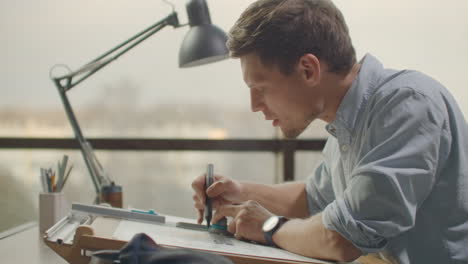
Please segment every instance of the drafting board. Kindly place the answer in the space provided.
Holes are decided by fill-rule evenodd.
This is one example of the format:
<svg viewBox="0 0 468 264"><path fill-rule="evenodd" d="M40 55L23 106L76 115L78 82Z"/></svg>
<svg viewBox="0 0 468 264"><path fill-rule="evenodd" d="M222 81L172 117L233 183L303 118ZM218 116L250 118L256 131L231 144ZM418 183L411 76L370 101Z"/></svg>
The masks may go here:
<svg viewBox="0 0 468 264"><path fill-rule="evenodd" d="M305 257L288 252L284 250L238 240L230 237L210 233L203 231L185 229L174 226L176 222L195 222L195 220L169 216L165 216L164 223L153 222L128 219L120 219L115 217L95 216L79 213L72 212L46 232L44 240L47 245L71 264L88 264L90 260L90 252L105 249L119 249L124 245L137 233L145 233L149 236L158 244L163 246L187 248L204 251L229 257L235 264L252 264L313 263L318 264L333 263ZM365 263L380 263L378 262L361 262ZM116 209L118 213L123 209Z"/></svg>

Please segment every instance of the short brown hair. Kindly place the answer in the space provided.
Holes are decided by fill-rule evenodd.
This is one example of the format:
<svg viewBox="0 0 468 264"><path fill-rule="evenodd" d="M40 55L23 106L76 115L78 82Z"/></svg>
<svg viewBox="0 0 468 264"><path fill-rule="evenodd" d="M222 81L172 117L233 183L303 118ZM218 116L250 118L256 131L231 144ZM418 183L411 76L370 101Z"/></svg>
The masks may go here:
<svg viewBox="0 0 468 264"><path fill-rule="evenodd" d="M252 52L256 53L264 64L268 65L277 64L284 74L290 73L300 57L308 53L313 54L326 63L330 72L339 73L348 73L356 61L356 57L347 26L340 10L329 0L259 0L247 7L230 31L227 45L232 57L239 57Z"/></svg>

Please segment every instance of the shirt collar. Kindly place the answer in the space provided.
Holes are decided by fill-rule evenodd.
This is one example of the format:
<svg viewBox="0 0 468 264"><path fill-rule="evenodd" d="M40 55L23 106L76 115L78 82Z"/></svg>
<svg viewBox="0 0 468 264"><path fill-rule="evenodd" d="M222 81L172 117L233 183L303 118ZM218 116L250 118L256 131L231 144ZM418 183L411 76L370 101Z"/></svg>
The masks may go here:
<svg viewBox="0 0 468 264"><path fill-rule="evenodd" d="M360 62L361 66L359 72L345 96L340 104L336 114L335 120L326 126L327 131L332 135L344 141L348 141L345 143L350 143L352 135L360 113L365 107L371 94L378 85L382 76L383 66L375 57L367 53Z"/></svg>

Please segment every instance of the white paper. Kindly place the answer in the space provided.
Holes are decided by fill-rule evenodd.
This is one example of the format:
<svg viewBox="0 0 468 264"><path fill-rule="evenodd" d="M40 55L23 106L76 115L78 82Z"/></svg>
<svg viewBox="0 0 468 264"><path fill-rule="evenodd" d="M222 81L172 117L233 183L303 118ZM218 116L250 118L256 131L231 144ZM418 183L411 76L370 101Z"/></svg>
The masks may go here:
<svg viewBox="0 0 468 264"><path fill-rule="evenodd" d="M127 241L131 240L136 233L144 233L151 237L157 243L162 245L186 248L201 250L212 251L220 253L225 253L270 259L295 261L305 263L334 263L305 257L280 249L238 240L234 238L202 231L192 230L175 227L175 221L195 223L194 219L176 218L166 215L166 220L167 224L152 224L126 220L122 220L112 236L116 239Z"/></svg>

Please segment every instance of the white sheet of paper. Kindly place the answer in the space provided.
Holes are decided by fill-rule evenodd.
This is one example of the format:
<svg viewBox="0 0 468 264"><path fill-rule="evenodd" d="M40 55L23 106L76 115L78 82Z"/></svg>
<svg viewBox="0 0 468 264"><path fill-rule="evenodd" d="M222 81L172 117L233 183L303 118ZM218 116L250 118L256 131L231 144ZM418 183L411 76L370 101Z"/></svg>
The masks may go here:
<svg viewBox="0 0 468 264"><path fill-rule="evenodd" d="M286 260L307 263L334 263L305 257L280 249L238 240L234 238L224 236L210 233L205 231L198 231L175 227L175 221L195 223L195 219L188 219L176 217L166 216L166 225L145 223L133 221L122 220L112 236L116 239L127 241L131 240L134 235L138 233L144 233L151 237L157 243L163 245L194 249L249 256L280 260Z"/></svg>

